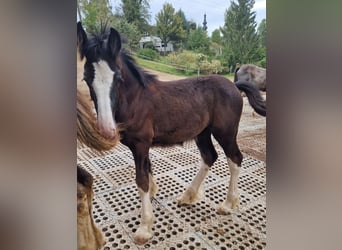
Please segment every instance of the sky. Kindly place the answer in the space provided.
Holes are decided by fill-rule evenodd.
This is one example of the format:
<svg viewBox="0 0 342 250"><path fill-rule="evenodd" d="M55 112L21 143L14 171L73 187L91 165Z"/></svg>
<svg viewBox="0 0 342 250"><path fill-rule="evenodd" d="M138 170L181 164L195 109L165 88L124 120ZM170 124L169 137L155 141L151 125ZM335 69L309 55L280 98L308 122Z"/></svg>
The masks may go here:
<svg viewBox="0 0 342 250"><path fill-rule="evenodd" d="M196 23L202 25L205 12L206 14L207 23L208 29L208 35L211 36L212 31L224 25L224 16L226 9L228 9L230 5L231 0L149 0L150 6L151 17L150 24L156 24L155 18L157 13L161 10L164 3L167 2L172 4L177 12L180 8L184 12L188 20L192 20ZM256 13L256 22L259 24L262 19L266 18L266 0L255 0L253 11L257 12ZM121 3L121 0L111 0L113 8Z"/></svg>

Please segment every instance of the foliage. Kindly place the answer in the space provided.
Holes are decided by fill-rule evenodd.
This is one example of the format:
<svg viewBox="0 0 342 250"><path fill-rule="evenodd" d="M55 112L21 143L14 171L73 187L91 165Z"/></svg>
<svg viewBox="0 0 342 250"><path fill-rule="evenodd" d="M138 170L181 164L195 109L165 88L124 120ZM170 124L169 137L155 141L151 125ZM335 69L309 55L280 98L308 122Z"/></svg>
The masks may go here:
<svg viewBox="0 0 342 250"><path fill-rule="evenodd" d="M150 21L149 7L149 1L147 0L122 0L121 8L124 16L128 23L133 24L137 27L140 32L143 33L149 31L149 26L148 22Z"/></svg>
<svg viewBox="0 0 342 250"><path fill-rule="evenodd" d="M218 60L212 60L211 63L211 73L213 73L217 74L222 72L223 70L223 66L222 66L220 61Z"/></svg>
<svg viewBox="0 0 342 250"><path fill-rule="evenodd" d="M176 14L179 15L182 20L182 27L185 32L185 35L183 39L182 40L182 46L184 42L185 46L186 44L191 30L196 30L197 26L195 22L191 20L187 20L187 19L184 12L183 12L180 8Z"/></svg>
<svg viewBox="0 0 342 250"><path fill-rule="evenodd" d="M186 31L187 35L189 32L189 27L190 27L185 15L185 14L180 8L176 14L180 17L182 22L181 22L183 30Z"/></svg>
<svg viewBox="0 0 342 250"><path fill-rule="evenodd" d="M215 29L212 33L211 37L211 41L214 43L221 45L222 43L221 33L219 29Z"/></svg>
<svg viewBox="0 0 342 250"><path fill-rule="evenodd" d="M98 31L105 25L111 26L118 30L121 35L126 48L127 47L134 50L138 48L139 42L141 35L138 28L135 24L129 22L122 16L118 15L114 15L111 10L111 7L108 0L80 0L80 8L84 16L82 23L88 32L92 33Z"/></svg>
<svg viewBox="0 0 342 250"><path fill-rule="evenodd" d="M117 29L121 36L123 41L130 49L135 50L140 47L139 46L139 42L141 37L141 34L138 29L134 24L128 23L128 22L125 18L117 16L113 16L111 19L111 25Z"/></svg>
<svg viewBox="0 0 342 250"><path fill-rule="evenodd" d="M169 63L178 67L181 65L184 68L185 74L189 75L190 74L197 68L196 65L197 59L196 54L188 51L185 51L181 53L174 53L176 52L170 53L167 57Z"/></svg>
<svg viewBox="0 0 342 250"><path fill-rule="evenodd" d="M154 70L171 74L175 75L186 76L191 75L195 75L194 73L190 73L184 74L185 71L179 69L174 66L169 65L160 63L158 62L147 60L137 57L136 56L136 61L140 66L144 68L148 68Z"/></svg>
<svg viewBox="0 0 342 250"><path fill-rule="evenodd" d="M225 47L224 51L229 65L235 67L235 63L248 63L259 60L260 58L257 52L256 53L259 44L259 40L256 31L256 23L255 18L256 14L252 10L255 0L237 0L237 3L232 0L230 7L226 10L225 17L225 23L221 30L223 37Z"/></svg>
<svg viewBox="0 0 342 250"><path fill-rule="evenodd" d="M142 49L138 50L138 51L137 55L141 58L147 59L150 60L154 60L159 59L159 53L156 51L152 49L148 48L146 48Z"/></svg>
<svg viewBox="0 0 342 250"><path fill-rule="evenodd" d="M207 35L207 32L200 27L199 27L195 30L191 30L188 39L187 44L187 48L196 52L206 54L209 52L210 40Z"/></svg>
<svg viewBox="0 0 342 250"><path fill-rule="evenodd" d="M219 60L215 60L209 61L207 56L201 53L196 53L189 51L185 51L181 53L176 53L174 52L169 54L167 57L169 63L177 67L183 66L185 73L185 74L189 75L197 71L198 73L207 74L218 73L222 72L223 68L220 61Z"/></svg>
<svg viewBox="0 0 342 250"><path fill-rule="evenodd" d="M258 27L258 31L257 31L259 38L260 46L262 47L266 47L266 19L263 19L260 23Z"/></svg>
<svg viewBox="0 0 342 250"><path fill-rule="evenodd" d="M145 42L143 46L145 47L143 48L148 48L154 50L155 50L155 47L152 41L147 41L149 42Z"/></svg>
<svg viewBox="0 0 342 250"><path fill-rule="evenodd" d="M79 8L80 8L84 16L83 20L82 18L82 23L85 28L88 32L94 32L98 31L101 27L107 23L112 15L111 7L108 0L80 0L79 4Z"/></svg>
<svg viewBox="0 0 342 250"><path fill-rule="evenodd" d="M175 10L171 4L165 3L162 10L157 14L156 19L156 30L158 35L161 39L165 46L164 48L166 49L166 46L168 42L173 41L177 41L182 40L185 36L185 32L182 26L182 20L180 16L175 13ZM165 50L164 51L165 54Z"/></svg>

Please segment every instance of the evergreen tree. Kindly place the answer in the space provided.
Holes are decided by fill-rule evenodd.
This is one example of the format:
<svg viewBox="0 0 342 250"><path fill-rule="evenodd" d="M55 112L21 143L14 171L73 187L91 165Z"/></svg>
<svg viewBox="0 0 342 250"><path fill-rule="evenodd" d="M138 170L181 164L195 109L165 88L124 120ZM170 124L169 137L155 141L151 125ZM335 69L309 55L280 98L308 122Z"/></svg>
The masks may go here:
<svg viewBox="0 0 342 250"><path fill-rule="evenodd" d="M266 46L266 19L263 19L260 23L258 27L258 34L259 38L260 46L265 48Z"/></svg>
<svg viewBox="0 0 342 250"><path fill-rule="evenodd" d="M188 39L187 44L187 48L190 50L192 50L199 53L208 54L209 52L210 43L210 39L208 38L207 33L203 28L199 26L196 30L191 30Z"/></svg>
<svg viewBox="0 0 342 250"><path fill-rule="evenodd" d="M221 33L219 29L215 29L212 33L211 37L211 41L214 43L221 45L222 43Z"/></svg>
<svg viewBox="0 0 342 250"><path fill-rule="evenodd" d="M181 19L182 21L182 26L184 30L188 33L189 33L189 24L187 20L184 12L180 9L179 9L177 13Z"/></svg>
<svg viewBox="0 0 342 250"><path fill-rule="evenodd" d="M266 19L263 19L259 24L257 33L259 38L259 46L258 51L260 59L259 60L256 64L262 67L266 68Z"/></svg>
<svg viewBox="0 0 342 250"><path fill-rule="evenodd" d="M189 36L191 30L196 30L197 26L197 25L194 21L190 20L187 20L187 19L184 12L183 12L180 8L176 14L179 15L182 21L182 27L185 32L185 34L183 38L180 42L175 44L178 47L186 47L186 46Z"/></svg>
<svg viewBox="0 0 342 250"><path fill-rule="evenodd" d="M227 58L228 58L228 65L235 67L235 63L248 63L260 60L259 55L257 51L259 43L258 36L256 32L256 23L255 18L256 14L252 10L255 0L236 0L238 2L232 1L230 7L226 10L225 17L225 23L221 31L223 35L224 44L225 46L224 50Z"/></svg>

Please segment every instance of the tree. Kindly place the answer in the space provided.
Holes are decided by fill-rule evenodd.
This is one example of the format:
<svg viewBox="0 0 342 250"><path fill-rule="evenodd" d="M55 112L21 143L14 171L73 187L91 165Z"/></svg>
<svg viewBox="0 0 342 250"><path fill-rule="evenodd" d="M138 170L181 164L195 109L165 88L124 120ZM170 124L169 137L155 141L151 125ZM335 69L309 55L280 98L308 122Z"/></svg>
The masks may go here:
<svg viewBox="0 0 342 250"><path fill-rule="evenodd" d="M112 16L113 15L111 9L111 7L108 0L80 0L82 1L78 4L80 5L79 7L84 15L82 22L88 33L89 32L93 32L97 30L102 26L107 23Z"/></svg>
<svg viewBox="0 0 342 250"><path fill-rule="evenodd" d="M226 10L225 15L225 22L223 28L220 29L223 35L225 49L224 50L227 58L229 66L235 67L235 63L248 63L256 61L260 59L257 50L259 43L258 36L256 32L256 23L255 18L256 14L252 10L255 0L237 0L237 3L232 0L230 7Z"/></svg>
<svg viewBox="0 0 342 250"><path fill-rule="evenodd" d="M141 37L141 34L138 28L133 24L128 22L124 17L120 16L113 16L111 19L111 24L120 34L124 44L124 47L129 47L130 49L135 50L139 48L139 41Z"/></svg>
<svg viewBox="0 0 342 250"><path fill-rule="evenodd" d="M179 9L176 14L180 16L182 20L182 25L184 32L185 30L185 35L183 39L181 41L181 47L186 46L189 36L191 30L196 30L197 26L197 25L194 21L190 20L187 20L187 19L184 12L180 9Z"/></svg>
<svg viewBox="0 0 342 250"><path fill-rule="evenodd" d="M188 39L187 44L187 48L194 51L199 53L208 54L209 51L210 41L207 35L207 33L203 28L199 26L196 30L191 30Z"/></svg>
<svg viewBox="0 0 342 250"><path fill-rule="evenodd" d="M212 33L211 37L211 41L214 43L221 45L222 43L221 33L219 29L215 29Z"/></svg>
<svg viewBox="0 0 342 250"><path fill-rule="evenodd" d="M184 12L183 12L180 8L176 14L181 18L182 22L182 27L188 34L189 28L189 24L187 20Z"/></svg>
<svg viewBox="0 0 342 250"><path fill-rule="evenodd" d="M266 19L263 19L260 23L258 27L258 33L257 31L259 38L260 46L264 48L266 47Z"/></svg>
<svg viewBox="0 0 342 250"><path fill-rule="evenodd" d="M184 38L185 36L185 32L182 26L182 20L180 16L175 13L175 10L171 4L167 3L165 3L162 10L157 14L156 19L156 30L158 35L161 39L164 45L164 52L165 54L166 47L169 41L178 41Z"/></svg>
<svg viewBox="0 0 342 250"><path fill-rule="evenodd" d="M148 22L150 21L150 17L149 8L150 8L148 0L122 0L122 2L121 6L123 14L128 23L134 24L140 31L141 33L149 31L149 27Z"/></svg>

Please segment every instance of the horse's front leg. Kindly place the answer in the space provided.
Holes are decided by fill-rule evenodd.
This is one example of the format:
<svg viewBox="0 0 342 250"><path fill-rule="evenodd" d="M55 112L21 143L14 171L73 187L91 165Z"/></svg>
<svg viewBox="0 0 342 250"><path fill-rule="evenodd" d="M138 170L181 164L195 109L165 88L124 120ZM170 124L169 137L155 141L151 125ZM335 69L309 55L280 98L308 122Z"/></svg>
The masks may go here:
<svg viewBox="0 0 342 250"><path fill-rule="evenodd" d="M136 169L136 181L140 197L142 203L141 218L141 222L139 227L135 234L134 239L137 244L141 245L147 242L153 235L152 231L153 221L153 210L151 202L150 197L154 195L157 190L157 187L154 182L151 172L151 165L148 154L149 149L149 145L139 144L131 149L134 157Z"/></svg>

